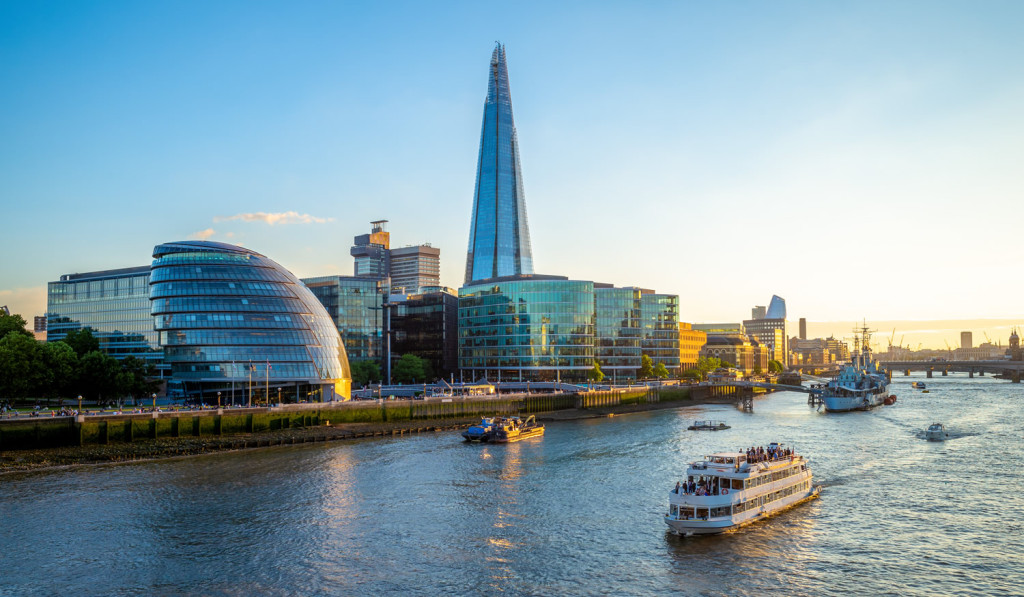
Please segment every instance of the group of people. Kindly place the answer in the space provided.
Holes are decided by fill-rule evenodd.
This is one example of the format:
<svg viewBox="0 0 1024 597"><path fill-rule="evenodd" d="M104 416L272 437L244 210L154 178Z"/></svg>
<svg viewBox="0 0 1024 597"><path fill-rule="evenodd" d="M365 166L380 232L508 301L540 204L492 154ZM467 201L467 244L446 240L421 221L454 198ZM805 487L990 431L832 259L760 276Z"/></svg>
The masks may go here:
<svg viewBox="0 0 1024 597"><path fill-rule="evenodd" d="M767 449L763 447L751 447L747 449L745 453L747 462L755 463L760 462L767 462L781 460L786 458L790 458L793 454L792 448L784 448L777 444L771 444Z"/></svg>
<svg viewBox="0 0 1024 597"><path fill-rule="evenodd" d="M700 496L707 496L720 495L723 488L720 477L701 477L695 481L693 476L689 476L686 482L683 483L677 482L674 493L679 494L679 493Z"/></svg>

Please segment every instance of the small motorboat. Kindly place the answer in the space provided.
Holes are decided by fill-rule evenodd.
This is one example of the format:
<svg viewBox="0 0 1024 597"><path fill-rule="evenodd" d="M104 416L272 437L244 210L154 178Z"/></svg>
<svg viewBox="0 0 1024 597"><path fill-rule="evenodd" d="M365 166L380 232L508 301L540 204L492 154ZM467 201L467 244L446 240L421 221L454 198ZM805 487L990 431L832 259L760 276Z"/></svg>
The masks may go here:
<svg viewBox="0 0 1024 597"><path fill-rule="evenodd" d="M530 415L525 421L518 417L510 417L500 420L497 424L494 431L485 441L496 443L508 443L543 435L545 430L544 424L538 424L534 415Z"/></svg>
<svg viewBox="0 0 1024 597"><path fill-rule="evenodd" d="M892 394L890 395L884 399L883 403L886 405L891 405L895 403L897 399L896 395Z"/></svg>
<svg viewBox="0 0 1024 597"><path fill-rule="evenodd" d="M697 420L686 429L691 430L709 430L713 431L730 429L731 427L727 425L722 421L710 420Z"/></svg>
<svg viewBox="0 0 1024 597"><path fill-rule="evenodd" d="M927 441L943 441L949 437L948 433L945 429L943 423L933 423L928 428L925 433Z"/></svg>
<svg viewBox="0 0 1024 597"><path fill-rule="evenodd" d="M500 419L494 417L488 418L486 417L482 419L480 424L470 426L462 435L466 441L471 442L478 441L483 442L487 441L493 434Z"/></svg>
<svg viewBox="0 0 1024 597"><path fill-rule="evenodd" d="M924 390L926 388L926 384L923 382L912 382L911 387L915 389L920 389Z"/></svg>

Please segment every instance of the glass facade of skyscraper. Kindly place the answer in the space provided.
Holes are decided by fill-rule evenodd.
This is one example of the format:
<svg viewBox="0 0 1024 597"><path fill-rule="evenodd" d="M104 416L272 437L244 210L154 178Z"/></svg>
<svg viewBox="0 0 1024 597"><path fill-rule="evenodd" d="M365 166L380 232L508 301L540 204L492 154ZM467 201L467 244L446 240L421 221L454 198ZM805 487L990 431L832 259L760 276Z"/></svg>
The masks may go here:
<svg viewBox="0 0 1024 597"><path fill-rule="evenodd" d="M350 370L337 327L317 299L294 275L269 258L241 247L205 241L184 241L159 245L154 250L149 296L156 327L175 381L183 383L186 395L195 396L234 388L236 382L244 391L254 386L274 399L346 399L350 394Z"/></svg>
<svg viewBox="0 0 1024 597"><path fill-rule="evenodd" d="M636 288L599 287L595 288L596 342L596 357L604 374L613 380L629 378L633 378L637 376L641 360L641 291Z"/></svg>
<svg viewBox="0 0 1024 597"><path fill-rule="evenodd" d="M446 289L418 294L408 295L393 304L390 317L392 340L392 358L396 360L407 353L430 361L434 376L447 378L457 372L458 330L458 297Z"/></svg>
<svg viewBox="0 0 1024 597"><path fill-rule="evenodd" d="M594 284L588 281L575 281L553 276L534 276L518 278L497 278L459 289L459 360L464 379L517 380L583 380L594 361Z"/></svg>
<svg viewBox="0 0 1024 597"><path fill-rule="evenodd" d="M363 361L373 361L384 367L384 348L383 343L384 325L383 296L380 289L380 281L376 279L341 276L324 276L301 280L324 307L341 335L348 357L352 362Z"/></svg>
<svg viewBox="0 0 1024 597"><path fill-rule="evenodd" d="M678 297L634 288L617 288L588 281L569 280L563 277L531 275L486 280L459 289L459 364L464 379L480 379L514 381L551 380L584 381L596 358L607 377L613 380L633 379L639 376L643 354L651 357L654 366L661 362L671 373L679 370Z"/></svg>
<svg viewBox="0 0 1024 597"><path fill-rule="evenodd" d="M52 342L64 339L68 332L89 327L99 342L100 350L117 359L133 356L153 364L163 376L167 373L163 360L163 354L150 309L149 294L150 266L63 275L59 281L48 283L47 309L47 341Z"/></svg>
<svg viewBox="0 0 1024 597"><path fill-rule="evenodd" d="M679 354L678 295L673 295L644 292L641 297L641 325L642 335L641 348L643 353L651 358L654 365L663 364L669 372L678 370L680 363Z"/></svg>
<svg viewBox="0 0 1024 597"><path fill-rule="evenodd" d="M533 263L517 137L513 116L504 46L498 45L493 52L489 68L488 89L484 111L466 269L465 283L498 277L533 273Z"/></svg>

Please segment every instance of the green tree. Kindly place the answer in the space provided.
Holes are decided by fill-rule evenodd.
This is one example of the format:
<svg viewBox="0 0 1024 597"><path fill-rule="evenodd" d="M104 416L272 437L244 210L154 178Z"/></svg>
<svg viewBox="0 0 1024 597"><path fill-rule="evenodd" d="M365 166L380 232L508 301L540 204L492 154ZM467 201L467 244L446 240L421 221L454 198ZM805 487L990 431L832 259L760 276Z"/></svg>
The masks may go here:
<svg viewBox="0 0 1024 597"><path fill-rule="evenodd" d="M40 344L41 356L44 366L53 374L48 384L40 390L41 395L49 397L55 396L68 397L73 396L75 381L75 376L78 364L78 357L70 346L63 342L48 342Z"/></svg>
<svg viewBox="0 0 1024 597"><path fill-rule="evenodd" d="M34 338L34 334L26 329L27 322L21 315L17 314L8 315L4 312L0 310L0 339L4 338L11 331L30 338Z"/></svg>
<svg viewBox="0 0 1024 597"><path fill-rule="evenodd" d="M588 371L587 375L587 379L595 383L599 383L605 378L605 374L601 370L599 362L596 360L594 360L592 369Z"/></svg>
<svg viewBox="0 0 1024 597"><path fill-rule="evenodd" d="M80 358L76 377L79 394L103 404L108 404L114 402L123 388L124 377L118 377L123 374L123 369L116 359L99 351L92 351L87 353Z"/></svg>
<svg viewBox="0 0 1024 597"><path fill-rule="evenodd" d="M669 373L667 369L663 363L659 362L654 368L654 376L660 379L664 379L668 377Z"/></svg>
<svg viewBox="0 0 1024 597"><path fill-rule="evenodd" d="M35 361L36 357L35 353L37 342L33 339L19 333L15 330L10 330L0 341L0 398L22 398L30 395L38 382L36 377L39 366Z"/></svg>
<svg viewBox="0 0 1024 597"><path fill-rule="evenodd" d="M690 368L685 370L681 373L681 377L685 379L696 380L702 380L702 375L701 371L696 368Z"/></svg>
<svg viewBox="0 0 1024 597"><path fill-rule="evenodd" d="M157 391L159 387L159 381L155 379L156 375L155 367L147 361L133 356L129 356L121 361L122 372L118 377L118 395L128 394L136 400L147 398Z"/></svg>
<svg viewBox="0 0 1024 597"><path fill-rule="evenodd" d="M69 345L74 351L80 359L87 353L99 350L99 340L94 336L91 328L87 327L82 329L70 331L62 341Z"/></svg>
<svg viewBox="0 0 1024 597"><path fill-rule="evenodd" d="M356 361L351 364L351 371L353 383L360 386L364 386L373 381L381 379L381 373L379 365L374 361Z"/></svg>
<svg viewBox="0 0 1024 597"><path fill-rule="evenodd" d="M777 360L770 360L768 363L768 368L769 372L776 373L781 373L784 368L782 364Z"/></svg>
<svg viewBox="0 0 1024 597"><path fill-rule="evenodd" d="M412 354L405 354L396 362L392 370L392 376L393 380L399 383L412 383L421 382L425 380L424 360Z"/></svg>
<svg viewBox="0 0 1024 597"><path fill-rule="evenodd" d="M639 375L640 379L647 379L652 377L654 373L653 370L653 363L651 358L647 355L642 355L641 363L641 367Z"/></svg>
<svg viewBox="0 0 1024 597"><path fill-rule="evenodd" d="M699 378L702 380L706 379L707 375L723 365L721 359L714 357L700 357L697 362L695 369L699 372Z"/></svg>

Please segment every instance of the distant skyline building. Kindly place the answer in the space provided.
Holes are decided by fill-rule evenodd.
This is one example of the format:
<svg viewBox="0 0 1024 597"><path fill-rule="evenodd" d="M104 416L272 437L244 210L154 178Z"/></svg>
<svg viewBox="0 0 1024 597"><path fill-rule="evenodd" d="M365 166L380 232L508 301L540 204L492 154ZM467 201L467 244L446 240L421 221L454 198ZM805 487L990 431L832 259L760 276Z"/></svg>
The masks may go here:
<svg viewBox="0 0 1024 597"><path fill-rule="evenodd" d="M960 347L965 349L969 349L973 347L973 336L972 332L968 331L962 331L960 335Z"/></svg>
<svg viewBox="0 0 1024 597"><path fill-rule="evenodd" d="M371 233L356 236L350 252L354 259L354 270L356 278L390 279L390 287L387 291L401 294L422 292L426 288L435 288L440 286L440 249L427 244L390 249L390 235L386 227L388 220L371 221Z"/></svg>
<svg viewBox="0 0 1024 597"><path fill-rule="evenodd" d="M806 318L799 318L799 339L803 340L807 340L807 323Z"/></svg>
<svg viewBox="0 0 1024 597"><path fill-rule="evenodd" d="M764 316L765 319L780 319L785 320L787 316L786 305L785 300L777 295L773 295L766 312Z"/></svg>
<svg viewBox="0 0 1024 597"><path fill-rule="evenodd" d="M754 306L751 311L751 319L764 319L767 309L765 306Z"/></svg>
<svg viewBox="0 0 1024 597"><path fill-rule="evenodd" d="M489 66L488 88L484 109L466 267L465 285L481 280L523 274L532 274L534 270L516 128L514 123L504 45L496 44Z"/></svg>
<svg viewBox="0 0 1024 597"><path fill-rule="evenodd" d="M354 243L350 250L350 254L354 259L354 277L367 277L381 279L387 277L390 270L390 236L386 229L387 220L371 221L371 233L359 235L354 238Z"/></svg>
<svg viewBox="0 0 1024 597"><path fill-rule="evenodd" d="M421 293L428 288L436 288L440 286L440 249L426 244L390 249L390 272L392 292L407 294L416 294Z"/></svg>

